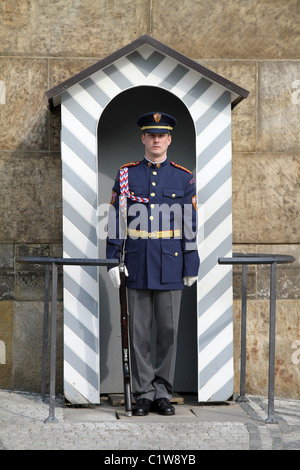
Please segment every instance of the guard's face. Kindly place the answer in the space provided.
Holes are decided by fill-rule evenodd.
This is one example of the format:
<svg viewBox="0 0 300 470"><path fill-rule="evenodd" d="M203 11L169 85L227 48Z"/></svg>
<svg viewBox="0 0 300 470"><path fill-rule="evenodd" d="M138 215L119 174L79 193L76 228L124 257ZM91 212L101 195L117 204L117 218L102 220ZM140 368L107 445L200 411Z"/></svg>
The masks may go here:
<svg viewBox="0 0 300 470"><path fill-rule="evenodd" d="M167 153L167 149L171 142L171 135L166 133L162 134L150 133L142 134L142 141L145 146L145 153L146 157L149 157L157 159L164 157Z"/></svg>

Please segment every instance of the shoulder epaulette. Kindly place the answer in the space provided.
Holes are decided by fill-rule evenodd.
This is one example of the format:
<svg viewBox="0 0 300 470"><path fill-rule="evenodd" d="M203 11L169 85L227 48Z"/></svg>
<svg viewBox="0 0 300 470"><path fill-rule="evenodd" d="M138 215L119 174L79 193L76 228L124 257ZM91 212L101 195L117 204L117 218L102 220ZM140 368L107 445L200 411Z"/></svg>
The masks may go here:
<svg viewBox="0 0 300 470"><path fill-rule="evenodd" d="M171 160L171 164L175 167L185 171L190 174L192 173L191 171L184 167L172 161Z"/></svg>
<svg viewBox="0 0 300 470"><path fill-rule="evenodd" d="M135 166L141 163L139 162L141 161L134 161L136 162L130 161L132 162L129 162L121 166L120 169L127 167L130 167Z"/></svg>

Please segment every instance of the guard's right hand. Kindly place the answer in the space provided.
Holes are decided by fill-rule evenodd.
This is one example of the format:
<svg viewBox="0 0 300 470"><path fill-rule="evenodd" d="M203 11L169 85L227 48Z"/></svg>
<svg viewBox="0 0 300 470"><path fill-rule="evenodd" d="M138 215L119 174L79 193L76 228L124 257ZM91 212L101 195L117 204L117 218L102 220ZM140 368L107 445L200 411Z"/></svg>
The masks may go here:
<svg viewBox="0 0 300 470"><path fill-rule="evenodd" d="M113 267L108 271L109 277L114 287L119 288L121 283L120 278L120 276L119 267ZM126 266L125 267L125 274L127 278L129 274Z"/></svg>

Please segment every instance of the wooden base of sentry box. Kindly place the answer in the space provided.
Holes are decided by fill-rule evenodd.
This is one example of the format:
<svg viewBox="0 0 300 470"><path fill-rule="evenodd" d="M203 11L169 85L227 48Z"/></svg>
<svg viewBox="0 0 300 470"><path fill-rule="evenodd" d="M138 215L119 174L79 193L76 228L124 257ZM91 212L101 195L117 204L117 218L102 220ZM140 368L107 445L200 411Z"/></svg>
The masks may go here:
<svg viewBox="0 0 300 470"><path fill-rule="evenodd" d="M119 394L115 393L117 394L108 394L108 398L111 405L115 407L122 406L124 406L125 403L124 398L124 394ZM170 401L171 403L179 405L184 405L184 398L178 394L174 393L172 398ZM136 403L134 399L132 399L132 403Z"/></svg>

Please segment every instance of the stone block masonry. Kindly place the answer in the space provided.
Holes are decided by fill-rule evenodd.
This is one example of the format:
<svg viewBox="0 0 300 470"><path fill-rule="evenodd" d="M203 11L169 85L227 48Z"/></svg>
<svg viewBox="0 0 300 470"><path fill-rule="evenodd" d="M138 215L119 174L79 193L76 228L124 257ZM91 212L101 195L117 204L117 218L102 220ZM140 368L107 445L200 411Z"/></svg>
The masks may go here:
<svg viewBox="0 0 300 470"><path fill-rule="evenodd" d="M233 110L232 133L233 163L233 251L292 254L296 259L294 265L278 267L277 300L275 395L299 399L299 383L300 299L299 295L300 251L299 183L300 173L300 69L299 0L284 2L280 0L243 2L236 0L212 3L208 0L165 1L162 9L160 0L115 1L99 0L45 2L30 0L26 2L2 2L0 36L0 267L0 388L27 388L32 391L39 391L39 365L41 361L41 320L43 313L43 270L37 267L16 265L16 255L61 255L62 220L61 212L60 110L51 113L47 107L46 91L144 34L148 34L250 91L250 96ZM247 387L254 394L266 394L267 376L264 372L268 358L268 268L249 268L249 316ZM237 391L239 372L240 270L234 269L235 361L235 379ZM62 357L58 359L60 371Z"/></svg>

